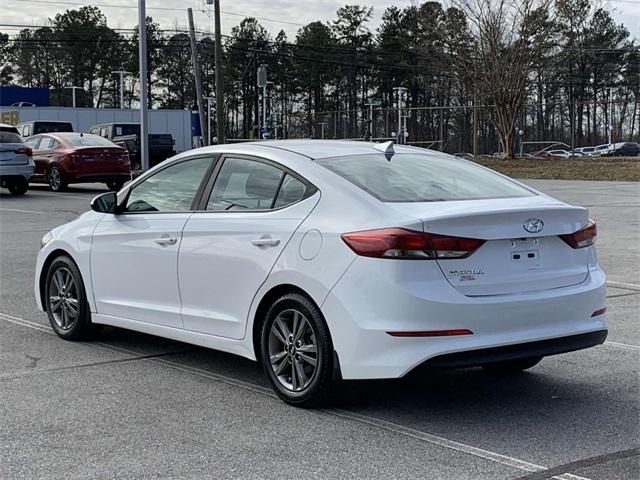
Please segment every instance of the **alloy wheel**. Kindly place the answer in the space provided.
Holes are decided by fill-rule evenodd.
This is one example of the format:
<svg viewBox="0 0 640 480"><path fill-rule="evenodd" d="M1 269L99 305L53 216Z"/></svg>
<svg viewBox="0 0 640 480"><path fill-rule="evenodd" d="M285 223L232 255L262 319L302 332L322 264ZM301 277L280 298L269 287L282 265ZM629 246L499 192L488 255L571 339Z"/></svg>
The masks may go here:
<svg viewBox="0 0 640 480"><path fill-rule="evenodd" d="M54 320L58 327L64 330L68 330L72 328L78 320L80 314L78 289L72 274L66 267L60 267L51 276L49 288L49 307Z"/></svg>
<svg viewBox="0 0 640 480"><path fill-rule="evenodd" d="M279 382L288 390L294 392L300 392L309 386L315 376L318 364L318 352L316 335L310 322L300 311L293 309L288 309L281 312L272 323L269 335L269 357L271 366Z"/></svg>
<svg viewBox="0 0 640 480"><path fill-rule="evenodd" d="M60 189L61 183L61 176L59 170L56 168L52 168L49 173L49 183L52 189L52 190L56 191Z"/></svg>

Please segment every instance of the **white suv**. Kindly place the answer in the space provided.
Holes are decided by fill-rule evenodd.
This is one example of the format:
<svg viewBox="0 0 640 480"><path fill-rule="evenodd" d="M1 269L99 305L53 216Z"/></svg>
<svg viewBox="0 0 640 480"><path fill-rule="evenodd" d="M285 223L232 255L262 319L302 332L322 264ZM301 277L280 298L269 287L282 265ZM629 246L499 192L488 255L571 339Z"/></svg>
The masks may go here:
<svg viewBox="0 0 640 480"><path fill-rule="evenodd" d="M29 146L25 145L17 130L14 126L6 124L0 124L0 186L8 189L13 195L23 195L28 189L28 184L30 179L34 173L34 164L32 156L32 150Z"/></svg>

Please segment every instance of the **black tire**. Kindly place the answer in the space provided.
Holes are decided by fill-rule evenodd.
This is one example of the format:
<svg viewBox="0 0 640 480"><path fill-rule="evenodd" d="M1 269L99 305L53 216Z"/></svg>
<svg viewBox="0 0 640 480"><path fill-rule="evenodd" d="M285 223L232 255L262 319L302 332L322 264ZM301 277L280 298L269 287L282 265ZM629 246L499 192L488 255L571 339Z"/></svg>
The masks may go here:
<svg viewBox="0 0 640 480"><path fill-rule="evenodd" d="M7 187L11 194L16 195L21 195L25 194L28 190L28 184L27 179L21 178L19 179L13 180L9 183Z"/></svg>
<svg viewBox="0 0 640 480"><path fill-rule="evenodd" d="M538 364L542 360L543 356L536 356L534 357L530 357L514 360L497 362L483 365L484 369L491 373L498 374L513 374L521 372Z"/></svg>
<svg viewBox="0 0 640 480"><path fill-rule="evenodd" d="M46 274L44 303L51 326L57 335L66 340L86 340L92 338L97 330L91 321L91 315L82 278L79 270L71 258L63 255L55 259L50 265ZM70 322L64 322L62 313L64 306L56 308L52 305L55 297L61 298L55 283L61 278L66 278L67 274L71 276L73 283L73 288L68 289L68 301L71 296L75 296L77 301L77 316ZM70 318L68 313L66 319ZM70 312L72 307L68 307Z"/></svg>
<svg viewBox="0 0 640 480"><path fill-rule="evenodd" d="M60 192L66 190L68 183L64 179L63 175L61 171L58 167L54 166L48 170L47 175L47 179L50 187L52 191L56 192Z"/></svg>
<svg viewBox="0 0 640 480"><path fill-rule="evenodd" d="M124 186L125 182L124 180L111 180L113 181L106 182L106 184L107 188L111 191L118 191Z"/></svg>
<svg viewBox="0 0 640 480"><path fill-rule="evenodd" d="M289 293L275 300L266 315L262 329L259 356L265 372L276 394L285 402L295 406L307 408L322 405L327 399L327 395L333 383L333 348L328 327L319 309L306 297L297 293ZM298 312L304 317L300 322L306 321L306 326L302 329L300 352L314 344L316 349L315 356L315 366L299 358L299 355L306 358L313 355L310 350L304 350L307 354L296 353L296 349L287 350L295 345L283 345L281 354L289 352L282 362L289 361L283 368L281 377L275 372L277 366L272 365L270 350L274 344L282 343L272 332L272 328L277 320L285 318L290 312ZM309 375L309 382L301 388L298 380L298 391L292 377L296 374L295 369L299 364L303 364L303 376L305 368L314 368L313 373ZM285 386L287 371L292 374L289 378L290 386Z"/></svg>

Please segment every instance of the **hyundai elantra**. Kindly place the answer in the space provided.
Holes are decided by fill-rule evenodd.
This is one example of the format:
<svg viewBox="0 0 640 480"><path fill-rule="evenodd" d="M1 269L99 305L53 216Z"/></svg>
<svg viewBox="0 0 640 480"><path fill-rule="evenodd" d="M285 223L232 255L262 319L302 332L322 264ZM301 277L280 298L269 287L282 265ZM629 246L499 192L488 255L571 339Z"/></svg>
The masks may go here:
<svg viewBox="0 0 640 480"><path fill-rule="evenodd" d="M606 339L605 299L606 279L595 252L596 225L584 208L567 204L474 163L438 152L406 146L340 141L288 140L207 147L185 152L153 168L116 193L110 191L92 200L92 210L44 235L37 261L35 287L36 299L58 336L72 341L87 338L98 325L110 325L233 353L260 362L277 395L290 404L307 407L326 399L337 380L399 378L418 367L456 367L481 366L494 372L513 373L535 366L543 357L598 345Z"/></svg>

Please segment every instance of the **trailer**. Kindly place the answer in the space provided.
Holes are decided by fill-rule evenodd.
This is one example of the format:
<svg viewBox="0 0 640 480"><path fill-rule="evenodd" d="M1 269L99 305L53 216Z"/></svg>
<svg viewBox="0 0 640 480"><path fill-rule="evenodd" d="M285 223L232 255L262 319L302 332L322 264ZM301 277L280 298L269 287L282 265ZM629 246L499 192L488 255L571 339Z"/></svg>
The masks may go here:
<svg viewBox="0 0 640 480"><path fill-rule="evenodd" d="M0 107L0 122L16 125L24 122L36 120L55 120L71 122L75 131L82 132L88 132L89 128L95 125L111 123L118 123L139 122L139 110L129 109L48 107ZM159 110L148 110L149 126L149 134L171 134L175 142L175 149L177 153L192 149L194 145L194 139L192 135L192 112L188 110Z"/></svg>

